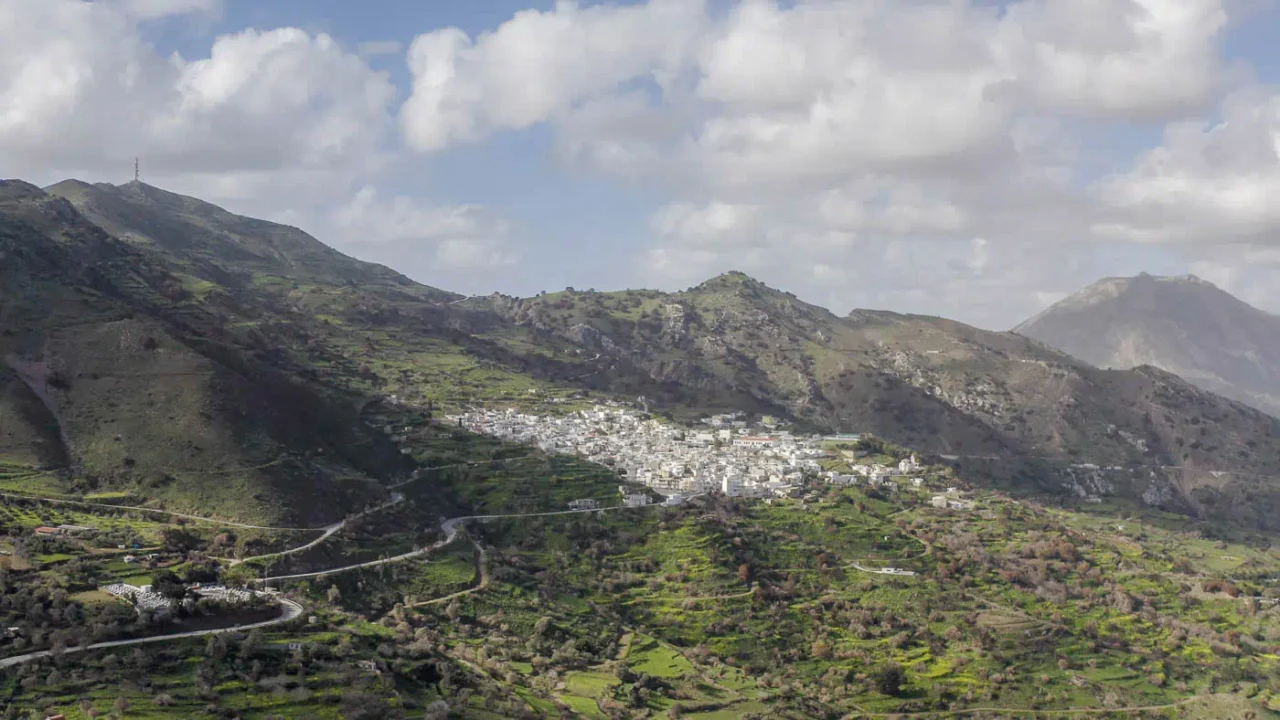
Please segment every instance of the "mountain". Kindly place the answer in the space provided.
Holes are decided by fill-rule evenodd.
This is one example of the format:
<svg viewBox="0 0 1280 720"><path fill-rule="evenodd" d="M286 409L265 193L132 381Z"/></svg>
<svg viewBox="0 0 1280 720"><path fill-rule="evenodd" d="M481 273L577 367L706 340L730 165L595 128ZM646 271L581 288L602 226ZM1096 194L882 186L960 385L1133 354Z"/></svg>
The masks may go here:
<svg viewBox="0 0 1280 720"><path fill-rule="evenodd" d="M1194 276L1158 277L1144 274L1130 278L1106 278L1059 302L1015 328L1015 332L1037 340L1099 367L1128 368L1149 364L1175 374L1204 389L1244 402L1280 417L1280 317L1256 309L1210 283Z"/></svg>
<svg viewBox="0 0 1280 720"><path fill-rule="evenodd" d="M348 258L294 228L233 215L217 207L138 183L112 187L68 181L44 190L9 182L0 215L4 251L23 258L0 266L0 356L7 358L0 389L0 450L14 465L64 467L68 482L118 488L185 508L203 504L235 517L328 517L385 495L385 481L413 465L395 447L373 409L389 397L426 411L495 402L552 410L585 395L643 400L653 411L686 420L724 409L779 415L812 430L868 432L936 456L948 456L976 480L1037 492L1112 493L1182 512L1267 527L1280 507L1280 482L1220 471L1280 476L1280 421L1152 367L1105 371L1016 334L989 332L939 318L858 309L843 318L735 271L684 291L556 292L523 299L498 294L472 299L421 285L389 269Z"/></svg>
<svg viewBox="0 0 1280 720"><path fill-rule="evenodd" d="M280 350L301 328L274 323L263 293L233 294L209 279L225 276L232 286L241 281L196 251L170 262L169 254L115 238L83 215L71 202L19 181L0 182L0 431L0 464L61 475L69 491L123 490L168 503L172 507L250 520L315 524L339 518L345 510L387 496L380 482L410 470L397 448L360 418L362 398L331 383L317 382L306 361ZM172 210L158 210L145 217L177 220ZM288 262L289 253L281 252L275 262Z"/></svg>
<svg viewBox="0 0 1280 720"><path fill-rule="evenodd" d="M1280 486L1213 472L1220 470L1280 474L1280 422L1256 410L1199 389L1166 372L1146 366L1133 370L1102 370L1016 334L984 331L945 319L857 309L843 318L735 272L723 275L683 292L629 291L616 293L562 292L526 299L495 297L467 301L547 337L571 341L598 355L600 389L609 389L611 379L643 375L682 391L686 407L710 409L741 407L790 416L819 429L868 432L932 454L970 457L970 471L1026 487L1069 488L1078 493L1112 492L1203 515L1233 514L1234 519L1266 525L1266 508L1278 508Z"/></svg>

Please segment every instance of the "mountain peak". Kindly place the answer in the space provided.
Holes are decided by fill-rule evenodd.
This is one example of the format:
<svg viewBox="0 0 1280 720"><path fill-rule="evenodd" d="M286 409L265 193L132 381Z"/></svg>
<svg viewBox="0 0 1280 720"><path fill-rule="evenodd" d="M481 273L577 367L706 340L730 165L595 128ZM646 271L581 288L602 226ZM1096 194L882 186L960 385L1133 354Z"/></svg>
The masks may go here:
<svg viewBox="0 0 1280 720"><path fill-rule="evenodd" d="M24 181L13 179L0 179L0 200L13 200L42 197L46 194L38 187Z"/></svg>
<svg viewBox="0 0 1280 720"><path fill-rule="evenodd" d="M1016 327L1014 331L1101 367L1128 369L1148 365L1179 375L1199 386L1280 416L1280 319L1255 308L1196 275L1158 276L1143 273L1130 278L1105 278L1064 299Z"/></svg>
<svg viewBox="0 0 1280 720"><path fill-rule="evenodd" d="M738 270L730 270L707 280L698 285L695 289L716 289L738 287L766 287L763 283Z"/></svg>

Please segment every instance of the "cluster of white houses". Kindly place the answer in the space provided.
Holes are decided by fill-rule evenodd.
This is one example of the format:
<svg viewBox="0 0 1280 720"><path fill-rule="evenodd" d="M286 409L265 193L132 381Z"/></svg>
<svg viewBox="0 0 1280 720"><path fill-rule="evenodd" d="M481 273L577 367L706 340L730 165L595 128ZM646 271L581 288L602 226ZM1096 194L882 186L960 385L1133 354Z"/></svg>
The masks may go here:
<svg viewBox="0 0 1280 720"><path fill-rule="evenodd" d="M752 429L740 414L712 416L701 429L689 429L649 419L623 408L597 405L592 409L561 416L528 415L513 409L482 409L449 418L472 431L532 445L550 453L574 454L615 468L631 482L643 484L664 495L672 505L685 496L717 491L727 496L760 497L792 495L808 478L822 478L834 484L883 484L892 477L908 475L922 469L914 455L893 467L878 465L853 465L851 475L822 470L818 459L830 455L819 446L824 436L803 436L773 429L772 418L764 418L764 428ZM648 496L627 496L625 504L644 504ZM838 440L856 440L858 436L838 436ZM591 509L582 503L573 509Z"/></svg>

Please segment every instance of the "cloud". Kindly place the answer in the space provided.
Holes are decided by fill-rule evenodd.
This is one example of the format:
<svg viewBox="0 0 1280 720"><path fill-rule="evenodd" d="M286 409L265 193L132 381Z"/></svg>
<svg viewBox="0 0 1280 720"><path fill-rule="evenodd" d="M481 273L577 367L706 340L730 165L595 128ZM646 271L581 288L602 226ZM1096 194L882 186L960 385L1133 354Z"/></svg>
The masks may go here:
<svg viewBox="0 0 1280 720"><path fill-rule="evenodd" d="M221 13L223 4L222 0L114 0L114 4L118 5L123 12L129 16L144 21L184 15L198 15L215 16Z"/></svg>
<svg viewBox="0 0 1280 720"><path fill-rule="evenodd" d="M475 141L496 130L521 130L565 113L577 103L616 89L621 84L644 75L659 82L678 69L706 15L701 0L652 0L638 5L578 7L577 3L561 0L551 11L522 10L496 30L473 39L457 28L440 29L416 37L409 50L409 65L414 77L413 90L400 115L407 144L419 150L436 150L456 142Z"/></svg>
<svg viewBox="0 0 1280 720"><path fill-rule="evenodd" d="M0 11L0 151L12 167L27 174L123 172L140 155L152 178L300 170L318 172L374 156L386 143L395 91L386 75L372 71L359 58L344 51L332 38L287 28L261 32L251 29L215 39L206 58L161 57L140 38L135 18L118 5L67 0L10 0ZM162 4L144 6L159 13Z"/></svg>
<svg viewBox="0 0 1280 720"><path fill-rule="evenodd" d="M424 247L432 249L438 261L453 268L476 268L512 265L519 257L507 244L512 228L508 221L477 205L435 206L407 196L400 195L384 200L373 186L364 186L350 200L334 211L330 220L337 242L343 246L391 245L419 254Z"/></svg>
<svg viewBox="0 0 1280 720"><path fill-rule="evenodd" d="M746 238L758 216L760 210L756 207L713 202L700 208L691 203L682 202L666 206L657 211L651 221L654 230L661 235L679 242L702 246L736 245Z"/></svg>
<svg viewBox="0 0 1280 720"><path fill-rule="evenodd" d="M1112 219L1097 229L1103 234L1143 242L1234 242L1275 243L1280 236L1280 208L1274 200L1280 196L1280 90L1273 88L1253 88L1231 95L1223 104L1220 122L1182 122L1169 125L1161 145L1145 154L1131 171L1112 176L1098 186L1099 197L1116 211Z"/></svg>
<svg viewBox="0 0 1280 720"><path fill-rule="evenodd" d="M1229 18L1223 0L1036 0L1011 4L996 36L1001 51L1013 65L1020 67L1025 88L1041 105L1079 114L1147 118L1202 109L1212 98L1222 81L1223 66L1218 53Z"/></svg>

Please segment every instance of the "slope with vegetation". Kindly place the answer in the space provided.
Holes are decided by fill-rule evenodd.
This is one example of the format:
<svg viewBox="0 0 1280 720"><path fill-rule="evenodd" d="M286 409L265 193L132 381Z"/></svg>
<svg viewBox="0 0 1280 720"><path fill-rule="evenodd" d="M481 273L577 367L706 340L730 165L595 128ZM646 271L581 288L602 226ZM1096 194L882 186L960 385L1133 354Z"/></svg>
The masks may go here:
<svg viewBox="0 0 1280 720"><path fill-rule="evenodd" d="M179 269L159 256L138 249L111 236L79 214L71 204L23 183L5 182L0 193L0 357L3 361L0 441L10 462L55 472L48 481L50 491L128 490L184 508L243 518L313 522L332 518L336 510L384 495L376 479L393 477L408 467L389 440L359 420L360 397L316 378L287 345L284 349L256 326L260 308L240 309L240 299L192 296ZM17 447L30 440L24 456Z"/></svg>
<svg viewBox="0 0 1280 720"><path fill-rule="evenodd" d="M634 291L607 293L566 291L528 299L497 297L471 301L543 336L573 342L598 356L599 380L607 389L616 377L630 384L636 374L679 389L675 396L693 410L729 408L779 412L825 430L867 431L938 455L998 457L1008 462L981 467L1018 485L1122 493L1185 511L1266 525L1280 504L1280 482L1216 474L1223 470L1280 475L1280 423L1265 414L1198 389L1165 372L1146 367L1131 371L1103 371L1014 334L987 332L944 319L859 310L842 318L737 273L728 273L681 293ZM1143 467L1144 471L1082 481L1064 472L1064 465Z"/></svg>

